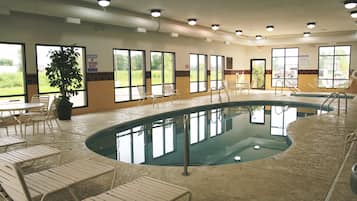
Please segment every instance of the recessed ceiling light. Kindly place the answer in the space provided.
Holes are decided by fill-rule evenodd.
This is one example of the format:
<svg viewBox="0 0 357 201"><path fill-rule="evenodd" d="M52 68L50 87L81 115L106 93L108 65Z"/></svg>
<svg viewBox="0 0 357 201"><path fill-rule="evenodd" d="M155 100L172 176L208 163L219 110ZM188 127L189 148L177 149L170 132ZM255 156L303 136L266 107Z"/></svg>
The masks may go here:
<svg viewBox="0 0 357 201"><path fill-rule="evenodd" d="M269 33L270 32L274 31L274 26L272 25L268 25L267 27L266 25L266 29Z"/></svg>
<svg viewBox="0 0 357 201"><path fill-rule="evenodd" d="M352 11L351 14L352 19L353 18L357 18L357 11Z"/></svg>
<svg viewBox="0 0 357 201"><path fill-rule="evenodd" d="M304 37L309 37L311 34L311 32L304 32L303 36L304 34Z"/></svg>
<svg viewBox="0 0 357 201"><path fill-rule="evenodd" d="M256 35L256 40L259 40L263 39L262 35Z"/></svg>
<svg viewBox="0 0 357 201"><path fill-rule="evenodd" d="M102 7L106 7L110 5L110 1L112 0L97 0L98 5Z"/></svg>
<svg viewBox="0 0 357 201"><path fill-rule="evenodd" d="M219 29L220 25L218 24L212 24L211 26L212 30L217 31Z"/></svg>
<svg viewBox="0 0 357 201"><path fill-rule="evenodd" d="M314 22L310 22L308 23L307 24L307 28L312 29L316 27L316 23Z"/></svg>
<svg viewBox="0 0 357 201"><path fill-rule="evenodd" d="M197 24L197 19L193 18L190 18L187 20L189 25L193 26Z"/></svg>
<svg viewBox="0 0 357 201"><path fill-rule="evenodd" d="M243 31L241 30L237 30L236 29L235 34L239 36L240 35L242 35Z"/></svg>
<svg viewBox="0 0 357 201"><path fill-rule="evenodd" d="M142 33L146 33L147 31L145 28L141 27L137 27L137 32Z"/></svg>
<svg viewBox="0 0 357 201"><path fill-rule="evenodd" d="M151 16L154 17L160 17L161 15L161 10L159 9L151 9Z"/></svg>
<svg viewBox="0 0 357 201"><path fill-rule="evenodd" d="M179 38L179 34L175 32L172 32L171 35L171 37L177 38L178 36Z"/></svg>
<svg viewBox="0 0 357 201"><path fill-rule="evenodd" d="M346 0L344 3L345 8L348 9L352 9L356 7L357 6L357 2L354 0Z"/></svg>

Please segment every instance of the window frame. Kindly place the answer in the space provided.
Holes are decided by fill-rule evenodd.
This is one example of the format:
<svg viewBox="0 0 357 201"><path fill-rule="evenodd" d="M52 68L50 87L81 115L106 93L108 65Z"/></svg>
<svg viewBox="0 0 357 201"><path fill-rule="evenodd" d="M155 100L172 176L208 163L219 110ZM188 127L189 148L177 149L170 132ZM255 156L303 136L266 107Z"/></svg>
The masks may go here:
<svg viewBox="0 0 357 201"><path fill-rule="evenodd" d="M189 53L189 65L191 66L191 61L190 59L191 55L197 56L197 86L197 90L196 92L192 92L190 87L190 94L201 93L207 92L208 90L208 55L206 54L193 53ZM200 62L199 58L200 56L204 56L205 58L205 80L206 81L200 81L199 77L200 73L200 69L199 66ZM205 82L206 86L206 89L204 90L200 91L200 83L204 83ZM192 81L190 79L190 86L191 86ZM191 74L191 67L189 73L190 72Z"/></svg>
<svg viewBox="0 0 357 201"><path fill-rule="evenodd" d="M226 64L225 60L225 56L221 55L210 55L210 90L215 91L219 90L218 89L218 81L222 81L223 84L224 76L225 64ZM216 76L215 80L212 80L211 78L212 66L211 61L211 57L216 57ZM218 79L218 57L222 57L222 75L221 80ZM215 81L216 88L214 90L212 87L211 82L214 81Z"/></svg>
<svg viewBox="0 0 357 201"><path fill-rule="evenodd" d="M131 57L131 51L139 51L143 52L143 85L138 85L136 86L141 86L145 89L144 90L145 95L147 91L146 86L146 52L145 50L137 49L116 48L113 48L113 69L114 87L114 103L122 103L134 101L138 101L143 99L146 97L142 97L138 99L132 99L132 92L131 88L133 87L131 80L132 82L131 68L132 70ZM128 72L130 72L129 75L129 86L125 87L116 87L115 84L115 58L114 51L116 50L124 50L128 51L128 61L129 67ZM129 100L121 101L116 101L115 98L115 89L117 89L118 88L129 88Z"/></svg>
<svg viewBox="0 0 357 201"><path fill-rule="evenodd" d="M271 87L274 88L278 88L276 87L285 88L294 88L299 86L299 63L300 51L299 47L288 47L286 48L271 48L271 73L272 71L271 78ZM286 49L298 49L298 55L296 56L287 56L290 57L297 57L297 73L296 82L296 86L287 87L285 83L286 83L286 79L289 80L293 80L290 78L286 78L286 57L287 59L286 53ZM273 78L273 71L274 73L273 66L273 59L275 58L284 58L284 77L278 79L283 79L283 84L281 87L279 86L274 86L273 83L273 79L277 79L278 78ZM274 57L273 54L273 50L276 49L284 49L284 55L283 57L279 56L280 57Z"/></svg>
<svg viewBox="0 0 357 201"><path fill-rule="evenodd" d="M165 61L164 54L166 53L173 54L173 83L168 83L166 84L171 84L173 85L173 89L176 90L176 54L175 52L165 51L161 51L151 50L150 53L150 71L151 77L150 75L151 83L151 94L153 94L152 91L153 91L152 88L153 86L157 86L162 85L162 97L167 97L171 95L167 95L163 92L165 92L164 87L166 83L165 82L165 64L164 59ZM152 61L151 56L153 52L157 53L161 53L162 59L162 69L161 76L162 74L161 84L152 84Z"/></svg>
<svg viewBox="0 0 357 201"><path fill-rule="evenodd" d="M335 82L335 80L345 80L349 82L350 81L351 71L352 53L352 45L329 45L331 46L325 45L327 46L319 46L318 51L318 79L317 88L326 89L348 89L349 87L349 86L346 88L336 88L334 84ZM335 79L335 61L336 56L349 56L349 62L348 75L348 79ZM333 74L332 79L320 79L320 56L332 56L333 58L333 69L332 67ZM348 55L336 55L335 52L335 48L338 47L343 47L346 46L350 47L350 54ZM333 55L320 55L320 48L322 47L333 47L334 51ZM319 83L320 80L332 80L332 87L321 87Z"/></svg>
<svg viewBox="0 0 357 201"><path fill-rule="evenodd" d="M24 43L18 42L14 42L0 41L0 44L18 45L22 46L22 50L23 74L23 80L24 92L23 94L19 94L7 96L0 96L0 98L5 98L10 97L8 98L17 97L24 97L24 101L27 102L28 100L28 88L27 75L26 52L26 44Z"/></svg>
<svg viewBox="0 0 357 201"><path fill-rule="evenodd" d="M83 48L83 61L84 67L83 71L84 89L82 90L75 90L79 92L82 91L84 91L86 96L85 99L85 103L83 106L73 107L73 109L82 108L86 108L89 106L88 99L89 93L88 95L88 90L87 71L87 57L86 48L85 46L73 45L58 45L52 44L36 43L35 46L35 53L36 67L36 71L37 89L37 93L40 95L51 94L55 94L60 92L54 92L40 93L40 88L38 76L39 71L38 70L38 63L37 46L57 46L61 48L72 47L79 48Z"/></svg>

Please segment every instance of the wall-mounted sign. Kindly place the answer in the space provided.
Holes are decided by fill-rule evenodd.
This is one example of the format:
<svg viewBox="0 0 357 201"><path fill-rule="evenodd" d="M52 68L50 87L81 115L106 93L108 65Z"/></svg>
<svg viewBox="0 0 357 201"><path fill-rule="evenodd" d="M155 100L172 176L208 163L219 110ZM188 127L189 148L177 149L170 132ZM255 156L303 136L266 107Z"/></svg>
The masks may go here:
<svg viewBox="0 0 357 201"><path fill-rule="evenodd" d="M99 57L95 54L88 54L87 57L87 72L90 73L97 72L98 70L98 63L97 58Z"/></svg>

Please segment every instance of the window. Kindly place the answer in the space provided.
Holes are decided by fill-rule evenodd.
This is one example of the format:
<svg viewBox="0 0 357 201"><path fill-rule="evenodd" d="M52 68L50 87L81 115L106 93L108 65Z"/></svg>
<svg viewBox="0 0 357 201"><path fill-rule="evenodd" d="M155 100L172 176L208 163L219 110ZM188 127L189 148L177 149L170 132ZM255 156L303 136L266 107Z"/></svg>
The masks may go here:
<svg viewBox="0 0 357 201"><path fill-rule="evenodd" d="M0 43L0 101L19 100L25 103L26 89L25 75L26 71L25 69L24 50L24 45L15 43Z"/></svg>
<svg viewBox="0 0 357 201"><path fill-rule="evenodd" d="M272 87L297 87L298 73L298 65L299 49L297 48L273 48L272 51Z"/></svg>
<svg viewBox="0 0 357 201"><path fill-rule="evenodd" d="M211 86L211 90L216 90L222 87L223 74L224 66L224 56L211 56L210 59L210 74Z"/></svg>
<svg viewBox="0 0 357 201"><path fill-rule="evenodd" d="M114 52L114 69L115 91L115 102L120 102L134 100L143 99L145 94L145 52L141 50L132 50L114 49L113 54Z"/></svg>
<svg viewBox="0 0 357 201"><path fill-rule="evenodd" d="M175 148L174 143L175 128L173 119L169 118L170 119L161 120L154 122L152 128L152 148L153 158L157 158L166 154L173 152Z"/></svg>
<svg viewBox="0 0 357 201"><path fill-rule="evenodd" d="M49 81L47 77L45 68L51 63L51 59L49 57L49 51L54 50L59 50L62 48L66 48L66 46L44 45L36 45L37 70L38 82L38 88L39 94L47 94L53 97L59 94L59 89L50 86ZM70 97L70 101L73 102L73 107L82 107L87 106L87 93L86 88L85 59L85 55L86 55L84 47L77 47L76 45L75 50L80 54L77 60L78 66L81 70L83 77L82 84L82 88L77 89L78 95Z"/></svg>
<svg viewBox="0 0 357 201"><path fill-rule="evenodd" d="M205 111L201 111L199 112L191 113L190 116L190 144L194 144L202 141L206 138L205 133L206 135L206 127L207 121L206 123L207 117L207 112Z"/></svg>
<svg viewBox="0 0 357 201"><path fill-rule="evenodd" d="M191 93L207 91L207 57L206 55L194 54L190 54L190 91Z"/></svg>
<svg viewBox="0 0 357 201"><path fill-rule="evenodd" d="M319 87L324 88L349 88L349 82L350 60L351 46L329 46L327 47L320 47L319 50Z"/></svg>
<svg viewBox="0 0 357 201"><path fill-rule="evenodd" d="M117 141L117 160L130 163L139 164L144 163L145 161L145 143L144 126L139 126L117 133L116 143Z"/></svg>
<svg viewBox="0 0 357 201"><path fill-rule="evenodd" d="M175 82L175 54L170 52L159 52L153 51L155 52L151 52L151 73L152 93L153 95L164 96L170 94L164 94L166 93L164 92L169 93L164 89L171 88L171 92L175 90L176 89Z"/></svg>

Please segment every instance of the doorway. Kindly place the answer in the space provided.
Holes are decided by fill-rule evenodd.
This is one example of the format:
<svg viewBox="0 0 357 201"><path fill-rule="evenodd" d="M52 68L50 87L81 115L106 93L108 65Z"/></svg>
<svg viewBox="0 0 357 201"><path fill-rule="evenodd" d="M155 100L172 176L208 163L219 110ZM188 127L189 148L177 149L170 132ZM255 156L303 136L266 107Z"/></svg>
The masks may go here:
<svg viewBox="0 0 357 201"><path fill-rule="evenodd" d="M251 59L251 88L254 89L265 89L265 73L266 63L266 59Z"/></svg>

